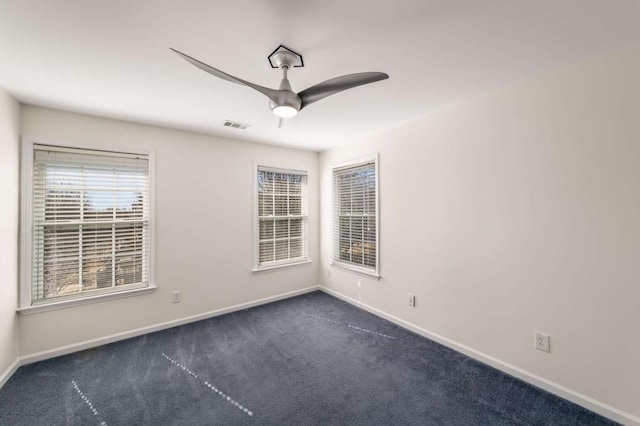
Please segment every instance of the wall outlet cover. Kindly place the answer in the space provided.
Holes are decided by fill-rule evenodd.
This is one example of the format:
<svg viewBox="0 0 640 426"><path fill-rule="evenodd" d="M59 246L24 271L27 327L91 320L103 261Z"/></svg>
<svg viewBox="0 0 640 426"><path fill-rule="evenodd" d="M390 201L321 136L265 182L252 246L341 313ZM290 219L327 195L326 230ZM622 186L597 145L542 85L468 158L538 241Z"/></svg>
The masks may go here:
<svg viewBox="0 0 640 426"><path fill-rule="evenodd" d="M534 347L539 350L549 353L550 351L550 336L546 334L536 331L534 333Z"/></svg>

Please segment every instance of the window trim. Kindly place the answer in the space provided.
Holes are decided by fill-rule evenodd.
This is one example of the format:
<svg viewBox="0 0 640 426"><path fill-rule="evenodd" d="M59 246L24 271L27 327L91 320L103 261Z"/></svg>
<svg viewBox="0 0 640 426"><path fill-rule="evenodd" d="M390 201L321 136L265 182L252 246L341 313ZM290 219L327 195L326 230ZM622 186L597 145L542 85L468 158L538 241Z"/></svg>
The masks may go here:
<svg viewBox="0 0 640 426"><path fill-rule="evenodd" d="M157 288L155 280L155 152L147 150L129 150L103 144L78 143L23 136L21 150L20 191L20 237L19 294L17 312L24 314L36 313L120 298L151 293ZM45 303L33 304L32 298L33 224L33 166L34 144L84 150L102 151L126 154L136 154L148 156L149 162L149 286L104 294L92 294L82 297Z"/></svg>
<svg viewBox="0 0 640 426"><path fill-rule="evenodd" d="M358 158L336 164L331 167L332 205L332 259L330 266L364 275L378 280L381 278L380 271L380 218L379 171L379 155L378 153ZM368 268L340 261L336 259L335 245L336 235L336 218L335 213L337 208L336 203L337 198L335 193L334 182L335 173L341 170L372 162L374 163L375 175L375 199L376 241L376 264L375 269Z"/></svg>
<svg viewBox="0 0 640 426"><path fill-rule="evenodd" d="M253 167L253 177L252 181L253 191L253 214L252 220L253 236L252 240L253 250L253 259L251 273L257 273L277 270L294 266L303 265L312 263L309 247L310 229L309 204L310 204L309 183L310 175L308 171L289 167L282 167L270 165L266 165L261 162L254 162ZM258 181L258 173L259 169L280 173L297 174L305 174L307 177L307 195L306 216L302 214L302 218L306 217L306 234L307 238L304 242L304 250L307 256L296 260L287 259L264 266L259 266L259 254L258 250L259 230L258 222L259 218ZM304 199L302 207L305 212Z"/></svg>

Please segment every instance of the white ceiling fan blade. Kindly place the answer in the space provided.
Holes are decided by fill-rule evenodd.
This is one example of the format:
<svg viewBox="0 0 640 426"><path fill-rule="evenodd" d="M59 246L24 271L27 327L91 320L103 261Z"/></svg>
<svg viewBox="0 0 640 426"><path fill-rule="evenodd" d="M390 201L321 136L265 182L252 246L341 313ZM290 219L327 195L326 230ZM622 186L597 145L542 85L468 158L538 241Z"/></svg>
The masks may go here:
<svg viewBox="0 0 640 426"><path fill-rule="evenodd" d="M298 93L302 101L301 109L328 96L332 95L351 88L389 78L388 74L380 72L364 72L360 73L350 74L330 79L310 87Z"/></svg>
<svg viewBox="0 0 640 426"><path fill-rule="evenodd" d="M279 91L261 86L233 76L208 65L198 60L175 49L171 48L170 49L188 62L206 72L227 81L247 86L253 88L266 96L274 102L278 102L281 97Z"/></svg>

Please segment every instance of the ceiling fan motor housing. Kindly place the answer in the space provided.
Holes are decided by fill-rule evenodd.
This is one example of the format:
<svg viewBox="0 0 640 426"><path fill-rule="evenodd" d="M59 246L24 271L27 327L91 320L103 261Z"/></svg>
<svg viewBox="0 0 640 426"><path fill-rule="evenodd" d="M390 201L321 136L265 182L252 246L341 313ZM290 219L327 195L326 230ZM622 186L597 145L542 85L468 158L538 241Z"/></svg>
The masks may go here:
<svg viewBox="0 0 640 426"><path fill-rule="evenodd" d="M296 112L290 111L289 116L293 116L301 109L302 103L300 97L291 90L291 86L286 78L281 81L280 90L275 99L269 101L269 106L274 113L279 116L284 116L276 110L277 107L281 111L291 108Z"/></svg>

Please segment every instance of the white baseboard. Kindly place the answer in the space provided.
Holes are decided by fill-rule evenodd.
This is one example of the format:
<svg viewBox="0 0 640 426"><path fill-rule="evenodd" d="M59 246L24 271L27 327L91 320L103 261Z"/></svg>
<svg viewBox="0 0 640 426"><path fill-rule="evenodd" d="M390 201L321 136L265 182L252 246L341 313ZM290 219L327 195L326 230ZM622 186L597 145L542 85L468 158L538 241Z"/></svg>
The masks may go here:
<svg viewBox="0 0 640 426"><path fill-rule="evenodd" d="M320 285L320 290L396 324L417 334L437 342L454 350L533 385L617 422L627 425L640 425L640 418L563 386L513 365L434 333L373 307L365 304L326 287Z"/></svg>
<svg viewBox="0 0 640 426"><path fill-rule="evenodd" d="M2 387L16 371L20 366L20 358L16 358L16 359L4 372L0 374L0 388L3 388Z"/></svg>
<svg viewBox="0 0 640 426"><path fill-rule="evenodd" d="M16 365L13 371L9 370L6 374L8 379L19 366L83 350L150 333L198 321L234 312L269 303L293 297L314 291L319 290L319 286L314 286L281 294L203 313L195 315L140 328L68 345L44 351L22 356L16 361Z"/></svg>

